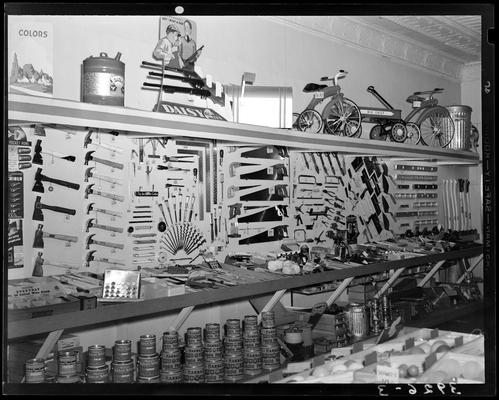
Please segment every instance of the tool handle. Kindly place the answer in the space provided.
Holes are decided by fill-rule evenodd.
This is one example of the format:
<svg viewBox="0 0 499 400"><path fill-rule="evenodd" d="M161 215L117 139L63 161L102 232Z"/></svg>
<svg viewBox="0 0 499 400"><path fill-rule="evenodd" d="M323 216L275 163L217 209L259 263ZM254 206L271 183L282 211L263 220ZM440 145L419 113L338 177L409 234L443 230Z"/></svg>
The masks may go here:
<svg viewBox="0 0 499 400"><path fill-rule="evenodd" d="M97 162L102 164L107 165L111 167L119 169L123 169L124 168L123 164L115 162L108 160L95 157L92 157L91 161Z"/></svg>
<svg viewBox="0 0 499 400"><path fill-rule="evenodd" d="M124 196L118 195L113 194L100 191L92 191L93 194L103 196L101 197L106 197L111 199L120 201L124 201Z"/></svg>
<svg viewBox="0 0 499 400"><path fill-rule="evenodd" d="M50 210L56 212L65 213L70 215L74 215L76 214L76 210L75 209L71 209L58 206L53 206L41 204L40 205L36 207L38 208Z"/></svg>
<svg viewBox="0 0 499 400"><path fill-rule="evenodd" d="M78 237L74 236L58 234L52 234L44 232L43 235L44 238L50 238L65 241L72 242L76 242L78 241Z"/></svg>
<svg viewBox="0 0 499 400"><path fill-rule="evenodd" d="M69 182L62 180L57 179L48 177L45 176L42 180L56 184L76 190L80 189L80 185L75 183Z"/></svg>
<svg viewBox="0 0 499 400"><path fill-rule="evenodd" d="M91 227L98 229L121 233L123 232L123 230L122 228L105 225L95 224L90 226Z"/></svg>
<svg viewBox="0 0 499 400"><path fill-rule="evenodd" d="M102 241L92 240L92 243L95 244L107 247L115 248L119 249L123 249L125 245L114 243Z"/></svg>

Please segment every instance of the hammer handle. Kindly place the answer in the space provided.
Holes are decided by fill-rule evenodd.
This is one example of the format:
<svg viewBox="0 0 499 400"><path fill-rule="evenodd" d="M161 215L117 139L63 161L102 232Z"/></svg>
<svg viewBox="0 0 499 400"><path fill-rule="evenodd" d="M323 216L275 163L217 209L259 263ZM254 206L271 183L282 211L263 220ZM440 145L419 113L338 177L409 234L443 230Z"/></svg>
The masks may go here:
<svg viewBox="0 0 499 400"><path fill-rule="evenodd" d="M122 244L113 243L104 241L92 240L91 243L92 244L100 245L105 247L109 247L113 248L122 249L124 248L124 245Z"/></svg>
<svg viewBox="0 0 499 400"><path fill-rule="evenodd" d="M95 157L92 157L92 161L97 162L102 164L107 165L111 167L119 169L123 169L124 168L123 164L115 162L108 160Z"/></svg>
<svg viewBox="0 0 499 400"><path fill-rule="evenodd" d="M71 215L75 215L76 214L76 210L72 209L70 209L58 206L53 206L41 204L36 208L51 210L52 211L64 213Z"/></svg>
<svg viewBox="0 0 499 400"><path fill-rule="evenodd" d="M89 227L99 229L115 232L122 233L124 229L117 227L110 226L106 225L94 224Z"/></svg>
<svg viewBox="0 0 499 400"><path fill-rule="evenodd" d="M108 198L122 202L124 201L124 196L117 195L109 193L99 191L95 191L93 190L92 192L93 194Z"/></svg>
<svg viewBox="0 0 499 400"><path fill-rule="evenodd" d="M78 238L79 237L74 236L58 234L54 234L43 232L43 237L46 238L50 238L64 241L73 242L77 242Z"/></svg>
<svg viewBox="0 0 499 400"><path fill-rule="evenodd" d="M42 180L56 184L73 189L78 190L80 187L80 185L78 184L65 181L53 178L47 177L45 176Z"/></svg>

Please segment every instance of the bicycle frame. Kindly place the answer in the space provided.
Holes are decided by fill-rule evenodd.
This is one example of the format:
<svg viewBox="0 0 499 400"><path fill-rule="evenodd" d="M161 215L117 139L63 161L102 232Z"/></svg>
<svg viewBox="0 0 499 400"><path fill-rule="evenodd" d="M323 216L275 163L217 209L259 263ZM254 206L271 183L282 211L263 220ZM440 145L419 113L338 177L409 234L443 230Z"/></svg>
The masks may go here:
<svg viewBox="0 0 499 400"><path fill-rule="evenodd" d="M437 106L438 104L438 100L432 97L428 99L423 101L419 107L415 107L413 101L413 108L409 114L402 120L405 122L410 122L413 117L417 114L425 109Z"/></svg>
<svg viewBox="0 0 499 400"><path fill-rule="evenodd" d="M334 101L342 98L344 94L340 92L340 87L336 85L333 85L313 93L313 97L312 99L305 109L315 109L316 106L328 98L332 98L331 101Z"/></svg>

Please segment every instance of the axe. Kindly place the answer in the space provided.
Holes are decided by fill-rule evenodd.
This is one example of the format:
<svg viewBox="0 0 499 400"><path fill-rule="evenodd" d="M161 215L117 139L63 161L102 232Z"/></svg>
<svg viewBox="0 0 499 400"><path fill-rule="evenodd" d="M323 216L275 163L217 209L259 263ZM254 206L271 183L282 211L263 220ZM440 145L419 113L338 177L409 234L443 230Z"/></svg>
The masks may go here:
<svg viewBox="0 0 499 400"><path fill-rule="evenodd" d="M91 234L85 239L86 247L84 247L88 250L91 244L92 245L93 244L112 248L123 249L125 245L121 244L103 241L94 240L93 238L96 234Z"/></svg>
<svg viewBox="0 0 499 400"><path fill-rule="evenodd" d="M93 190L93 188L94 184L89 184L85 190L85 198L88 199L88 196L91 194L97 195L103 197L122 202L124 201L124 196L117 195L100 191L97 191Z"/></svg>
<svg viewBox="0 0 499 400"><path fill-rule="evenodd" d="M100 212L100 213L112 216L118 217L122 217L122 213L100 208L95 208L94 205L95 203L92 202L87 205L87 214L91 213L89 212L91 211Z"/></svg>
<svg viewBox="0 0 499 400"><path fill-rule="evenodd" d="M78 238L74 236L65 235L59 234L50 234L43 231L43 224L38 224L38 228L36 229L34 237L33 248L44 248L44 238L50 238L70 242L77 242Z"/></svg>
<svg viewBox="0 0 499 400"><path fill-rule="evenodd" d="M93 154L96 151L88 151L85 156L85 160L84 164L87 165L89 161L92 161L115 168L120 169L120 170L124 168L124 165L120 163L115 162L100 158L94 157Z"/></svg>
<svg viewBox="0 0 499 400"><path fill-rule="evenodd" d="M95 257L94 254L97 250L90 250L87 254L86 253L84 266L88 268L90 265L90 261L95 261L102 262L114 265L126 266L125 265L122 261L109 258Z"/></svg>
<svg viewBox="0 0 499 400"><path fill-rule="evenodd" d="M70 215L74 215L76 214L76 210L57 206L52 206L41 203L41 196L37 196L35 202L33 216L32 220L43 221L44 219L42 209L45 209L50 210L56 212L64 213Z"/></svg>
<svg viewBox="0 0 499 400"><path fill-rule="evenodd" d="M84 181L87 182L90 177L91 177L104 181L114 184L121 185L123 184L117 179L101 175L95 174L92 170L96 167L88 167L85 172L85 176Z"/></svg>
<svg viewBox="0 0 499 400"><path fill-rule="evenodd" d="M53 178L48 177L42 174L42 168L38 168L35 175L35 183L32 190L36 192L44 193L44 189L42 181L50 182L58 185L76 190L80 188L79 184L69 182Z"/></svg>
<svg viewBox="0 0 499 400"><path fill-rule="evenodd" d="M35 153L33 157L33 163L41 165L43 162L42 154L49 155L56 158L63 159L68 161L73 162L77 159L76 158L75 156L68 155L70 156L63 156L65 155L59 153L46 151L42 151L41 140L42 139L38 139L35 146L34 151Z"/></svg>
<svg viewBox="0 0 499 400"><path fill-rule="evenodd" d="M95 219L96 218L90 218L86 221L85 226L85 231L88 232L90 228L94 228L108 231L122 233L123 229L122 228L105 225L98 224L94 223Z"/></svg>
<svg viewBox="0 0 499 400"><path fill-rule="evenodd" d="M101 147L118 153L122 153L124 151L123 150L117 147L110 145L98 143L94 143L91 138L91 134L92 135L94 131L93 130L89 130L89 131L86 135L84 141L84 149L85 147L86 149L89 144L93 144L95 146Z"/></svg>

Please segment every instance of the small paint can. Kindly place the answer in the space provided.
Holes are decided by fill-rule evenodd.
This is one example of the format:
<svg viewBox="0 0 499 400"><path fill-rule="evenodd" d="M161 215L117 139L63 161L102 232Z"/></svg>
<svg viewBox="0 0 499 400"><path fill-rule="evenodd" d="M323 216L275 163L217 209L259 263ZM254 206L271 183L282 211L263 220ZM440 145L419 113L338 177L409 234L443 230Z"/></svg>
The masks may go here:
<svg viewBox="0 0 499 400"><path fill-rule="evenodd" d="M239 380L243 378L244 374L244 358L242 352L232 352L230 353L225 353L224 358L224 376L225 380L234 382Z"/></svg>
<svg viewBox="0 0 499 400"><path fill-rule="evenodd" d="M255 333L251 333L253 334L243 336L243 341L244 347L250 347L259 346L260 344L260 336L257 332Z"/></svg>
<svg viewBox="0 0 499 400"><path fill-rule="evenodd" d="M99 367L105 365L105 346L103 345L92 345L88 347L88 355L87 366L94 367Z"/></svg>
<svg viewBox="0 0 499 400"><path fill-rule="evenodd" d="M239 335L241 332L241 321L238 319L228 319L225 326L226 330L226 336L235 335Z"/></svg>
<svg viewBox="0 0 499 400"><path fill-rule="evenodd" d="M146 335L142 335L140 336L139 347L139 354L142 355L152 355L156 354L156 335L152 334L148 334Z"/></svg>
<svg viewBox="0 0 499 400"><path fill-rule="evenodd" d="M216 341L220 340L220 324L216 323L207 323L205 327L205 341L209 342L212 341Z"/></svg>
<svg viewBox="0 0 499 400"><path fill-rule="evenodd" d="M38 358L28 359L25 363L25 383L41 383L45 382L45 374L46 368L44 359Z"/></svg>
<svg viewBox="0 0 499 400"><path fill-rule="evenodd" d="M262 368L266 370L272 370L280 367L280 347L277 343L276 345L267 346L265 345L261 347L262 355Z"/></svg>
<svg viewBox="0 0 499 400"><path fill-rule="evenodd" d="M184 364L183 368L184 382L185 383L203 383L204 381L204 367L203 363L198 363L200 364Z"/></svg>
<svg viewBox="0 0 499 400"><path fill-rule="evenodd" d="M119 340L115 341L113 352L113 361L121 362L122 361L129 361L131 358L131 344L132 344L131 340L126 339L124 340Z"/></svg>
<svg viewBox="0 0 499 400"><path fill-rule="evenodd" d="M199 327L191 327L193 328L188 328L186 332L186 342L187 346L193 346L202 345L202 329Z"/></svg>
<svg viewBox="0 0 499 400"><path fill-rule="evenodd" d="M257 329L258 327L258 320L257 316L253 315L246 315L244 318L244 329L245 331Z"/></svg>
<svg viewBox="0 0 499 400"><path fill-rule="evenodd" d="M58 363L57 361L58 369L58 376L72 376L77 374L77 356L75 351L62 351L58 353Z"/></svg>
<svg viewBox="0 0 499 400"><path fill-rule="evenodd" d="M204 365L205 369L205 383L224 383L224 361L221 359L218 360L210 359L205 361Z"/></svg>
<svg viewBox="0 0 499 400"><path fill-rule="evenodd" d="M164 369L179 369L181 366L181 353L180 349L176 348L176 349L163 350L163 351L161 355L161 368Z"/></svg>
<svg viewBox="0 0 499 400"><path fill-rule="evenodd" d="M184 359L186 364L198 364L203 363L203 359L204 359L203 355L204 351L203 346L189 346L189 345L185 347L184 352Z"/></svg>
<svg viewBox="0 0 499 400"><path fill-rule="evenodd" d="M178 369L166 370L162 370L160 373L160 382L163 383L182 383L183 381L183 376L182 369L180 368Z"/></svg>
<svg viewBox="0 0 499 400"><path fill-rule="evenodd" d="M105 364L104 365L98 366L88 366L86 370L86 383L107 383L109 378L109 366Z"/></svg>
<svg viewBox="0 0 499 400"><path fill-rule="evenodd" d="M56 379L56 383L64 383L68 384L81 383L82 381L79 375L71 375L69 376L57 376Z"/></svg>
<svg viewBox="0 0 499 400"><path fill-rule="evenodd" d="M275 316L273 311L265 311L261 313L261 322L262 328L274 328L275 326Z"/></svg>
<svg viewBox="0 0 499 400"><path fill-rule="evenodd" d="M112 374L114 383L128 383L133 382L134 374L134 365L133 360L129 359L131 360L125 361L112 361Z"/></svg>
<svg viewBox="0 0 499 400"><path fill-rule="evenodd" d="M173 330L171 330L163 333L163 350L167 349L178 348L179 344L179 341L178 332Z"/></svg>
<svg viewBox="0 0 499 400"><path fill-rule="evenodd" d="M262 372L262 354L261 350L259 346L254 347L249 347L244 349L244 373L250 375L256 375Z"/></svg>
<svg viewBox="0 0 499 400"><path fill-rule="evenodd" d="M138 378L149 378L159 376L159 354L155 354L150 356L146 356L138 355Z"/></svg>
<svg viewBox="0 0 499 400"><path fill-rule="evenodd" d="M223 354L223 345L221 340L218 340L218 342L212 341L214 342L205 342L204 347L204 358L207 359L218 359L222 358Z"/></svg>

